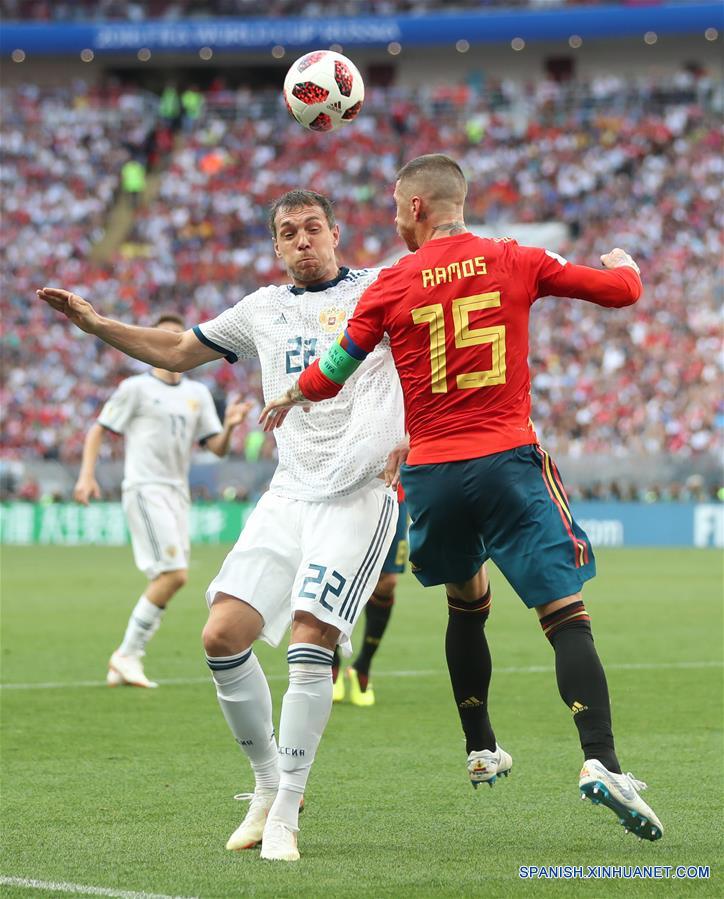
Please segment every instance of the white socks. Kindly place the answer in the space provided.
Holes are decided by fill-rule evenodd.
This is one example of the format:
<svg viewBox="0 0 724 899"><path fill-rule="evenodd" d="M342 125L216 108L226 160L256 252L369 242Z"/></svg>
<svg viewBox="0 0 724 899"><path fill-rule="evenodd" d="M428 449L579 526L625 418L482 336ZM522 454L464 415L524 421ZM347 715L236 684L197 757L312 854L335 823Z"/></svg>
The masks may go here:
<svg viewBox="0 0 724 899"><path fill-rule="evenodd" d="M289 673L289 686L282 703L278 751L273 731L271 694L262 669L251 648L231 657L206 657L216 686L220 706L235 739L249 759L256 778L256 790L277 792L268 817L281 820L294 830L298 828L299 805L322 734L329 718L332 704L332 681L331 677L332 651L312 644L291 644L288 651Z"/></svg>
<svg viewBox="0 0 724 899"><path fill-rule="evenodd" d="M237 743L248 757L255 775L257 790L275 792L279 783L277 748L273 730L271 697L268 684L258 660L250 648L234 656L222 657L206 657L216 686L218 700L225 718Z"/></svg>
<svg viewBox="0 0 724 899"><path fill-rule="evenodd" d="M144 594L139 599L130 616L124 637L118 651L122 655L128 656L143 655L146 645L160 625L160 620L164 610L150 601Z"/></svg>
<svg viewBox="0 0 724 899"><path fill-rule="evenodd" d="M317 645L301 643L289 645L288 653L289 671L289 687L283 699L279 732L279 757L280 779L279 790L269 813L269 818L279 819L294 829L298 829L299 802L304 791L316 751L330 715L332 703L332 684L331 669L333 652Z"/></svg>

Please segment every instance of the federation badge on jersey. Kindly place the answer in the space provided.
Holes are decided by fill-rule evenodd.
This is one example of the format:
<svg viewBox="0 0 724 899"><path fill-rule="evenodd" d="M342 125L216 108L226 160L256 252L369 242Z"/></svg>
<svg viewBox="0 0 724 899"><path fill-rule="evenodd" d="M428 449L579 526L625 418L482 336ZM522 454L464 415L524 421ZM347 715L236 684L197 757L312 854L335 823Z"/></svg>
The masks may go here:
<svg viewBox="0 0 724 899"><path fill-rule="evenodd" d="M319 322L325 332L330 333L335 333L339 331L347 316L345 311L338 307L330 307L321 311L319 315Z"/></svg>
<svg viewBox="0 0 724 899"><path fill-rule="evenodd" d="M200 408L200 404L198 400L194 399L187 399L187 405L191 412L196 412Z"/></svg>

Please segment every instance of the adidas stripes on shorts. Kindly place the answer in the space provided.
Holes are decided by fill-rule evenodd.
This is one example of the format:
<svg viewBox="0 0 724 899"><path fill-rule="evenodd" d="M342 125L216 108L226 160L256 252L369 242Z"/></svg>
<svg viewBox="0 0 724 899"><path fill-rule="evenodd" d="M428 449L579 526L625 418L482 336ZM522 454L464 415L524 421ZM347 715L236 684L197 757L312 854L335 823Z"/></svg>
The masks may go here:
<svg viewBox="0 0 724 899"><path fill-rule="evenodd" d="M131 538L135 564L151 581L163 572L188 568L190 551L189 540L189 501L180 490L167 485L151 484L123 491L122 503Z"/></svg>
<svg viewBox="0 0 724 899"><path fill-rule="evenodd" d="M264 620L261 638L275 647L280 643L296 611L304 610L341 631L339 643L346 651L355 624L378 579L396 529L398 506L394 493L378 479L349 496L326 502L292 500L267 491L249 517L235 546L226 557L219 573L210 584L206 596L209 607L220 592L241 599L258 611Z"/></svg>

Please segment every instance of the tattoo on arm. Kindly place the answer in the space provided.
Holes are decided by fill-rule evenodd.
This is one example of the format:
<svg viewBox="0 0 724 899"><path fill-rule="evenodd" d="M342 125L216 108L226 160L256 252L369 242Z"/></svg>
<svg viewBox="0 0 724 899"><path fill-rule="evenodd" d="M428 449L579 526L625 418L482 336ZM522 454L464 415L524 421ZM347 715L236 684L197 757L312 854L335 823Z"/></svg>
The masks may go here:
<svg viewBox="0 0 724 899"><path fill-rule="evenodd" d="M439 231L445 232L452 236L464 233L466 232L466 228L463 222L459 221L455 221L438 225L433 228L433 233Z"/></svg>
<svg viewBox="0 0 724 899"><path fill-rule="evenodd" d="M288 396L290 401L301 404L307 402L306 398L300 390L298 380L288 391Z"/></svg>

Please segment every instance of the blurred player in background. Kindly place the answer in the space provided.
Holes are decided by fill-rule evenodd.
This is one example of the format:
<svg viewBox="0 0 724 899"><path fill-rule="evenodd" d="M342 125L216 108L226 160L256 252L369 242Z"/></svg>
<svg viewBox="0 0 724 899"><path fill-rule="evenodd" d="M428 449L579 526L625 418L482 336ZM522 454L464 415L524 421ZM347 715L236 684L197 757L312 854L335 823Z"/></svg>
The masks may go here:
<svg viewBox="0 0 724 899"><path fill-rule="evenodd" d="M332 704L331 668L335 646L346 644L377 579L397 525L397 503L383 476L388 455L402 440L404 415L399 381L388 345L371 354L344 395L323 409L296 410L285 433L277 436L279 463L268 492L262 497L206 594L210 610L203 639L219 702L235 740L248 757L255 776L255 790L247 816L227 842L228 849L248 849L262 842L261 858L296 862L299 805ZM151 364L180 372L212 360L259 356L264 394L268 399L290 385L304 368L331 344L378 271L341 268L335 256L340 234L329 199L311 191L290 191L273 204L269 221L275 251L289 273L292 284L262 287L214 319L181 334L125 325L99 316L85 300L65 290L45 288L37 294L82 329ZM288 652L289 686L282 703L278 747L275 739L269 686L252 647L257 638L278 646L291 622L292 630Z"/></svg>
<svg viewBox="0 0 724 899"><path fill-rule="evenodd" d="M378 649L390 619L395 601L396 588L399 574L404 572L408 549L407 533L408 525L408 513L401 484L398 488L398 515L397 528L378 581L365 607L365 624L361 648L352 664L343 671L338 650L335 651L332 669L334 702L343 702L347 696L352 705L360 707L370 707L376 702L373 684L370 678L370 671L372 660Z"/></svg>
<svg viewBox="0 0 724 899"><path fill-rule="evenodd" d="M123 380L106 404L85 438L80 472L74 491L74 499L85 505L102 495L94 472L105 431L125 436L125 456L123 490L123 507L131 537L135 563L148 579L148 585L132 611L122 642L110 658L107 681L110 686L125 684L153 689L158 685L146 677L141 661L148 643L160 626L162 615L171 599L186 583L189 558L189 470L193 446L197 443L221 457L227 454L233 429L244 420L252 405L233 402L227 405L222 427L211 394L205 385L182 377L179 373L156 367L149 372ZM179 334L185 330L182 318L164 313L154 327Z"/></svg>
<svg viewBox="0 0 724 899"><path fill-rule="evenodd" d="M515 241L478 238L466 230L463 214L467 183L458 163L437 154L416 158L400 171L394 192L397 230L412 253L384 272L364 294L351 321L330 351L306 370L292 389L262 410L266 430L281 424L293 405L333 397L383 336L388 334L404 392L411 451L401 473L411 517L410 565L423 586L446 584L449 612L445 649L453 690L466 739L469 775L474 786L510 772L513 760L497 743L487 710L492 664L484 628L490 607L490 589L484 562L491 557L528 607L536 609L544 633L554 648L559 693L573 713L585 759L579 782L581 793L612 808L626 828L651 841L664 833L660 821L639 795L645 784L622 772L614 749L608 688L580 590L596 572L589 539L573 518L558 469L540 446L530 418L529 311L535 299L548 295L578 298L613 308L634 304L642 291L637 264L620 248L600 257L606 271L571 264L553 252L518 246Z"/></svg>

